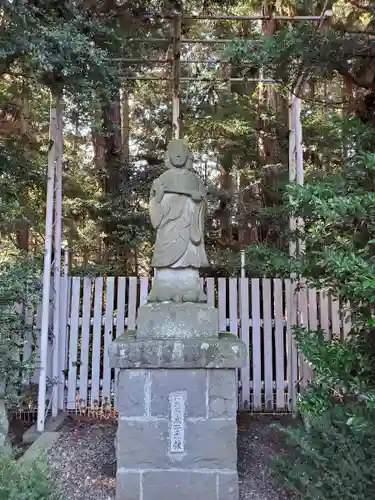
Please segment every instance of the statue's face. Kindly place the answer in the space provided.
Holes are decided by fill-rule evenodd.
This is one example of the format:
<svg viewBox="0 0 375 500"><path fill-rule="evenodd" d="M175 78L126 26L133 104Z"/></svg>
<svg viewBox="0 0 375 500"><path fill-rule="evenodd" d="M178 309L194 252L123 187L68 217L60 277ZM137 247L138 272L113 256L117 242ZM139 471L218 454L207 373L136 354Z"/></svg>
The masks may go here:
<svg viewBox="0 0 375 500"><path fill-rule="evenodd" d="M184 140L172 140L168 146L168 154L170 162L175 167L179 168L183 167L186 163L188 159L188 147Z"/></svg>

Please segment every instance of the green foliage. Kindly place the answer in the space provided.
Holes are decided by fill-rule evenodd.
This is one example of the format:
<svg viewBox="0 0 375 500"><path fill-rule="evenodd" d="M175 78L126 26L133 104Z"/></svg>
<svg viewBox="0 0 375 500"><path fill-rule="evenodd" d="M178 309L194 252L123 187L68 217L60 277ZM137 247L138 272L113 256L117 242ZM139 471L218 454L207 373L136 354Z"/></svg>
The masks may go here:
<svg viewBox="0 0 375 500"><path fill-rule="evenodd" d="M288 185L281 209L286 215L304 219L304 232L285 230L285 240L297 243L299 238L303 238L306 250L291 260L286 247L277 250L272 246L251 245L247 250L250 273L256 269L269 276L287 276L293 273L306 279L308 284L330 292L344 304L350 302L353 326L350 338L343 343L338 339L328 340L323 331L310 331L297 327L294 333L297 345L314 373L314 380L299 396L298 411L305 425L281 430L294 449L293 456L278 458L275 467L280 478L301 494L304 500L332 500L341 498L359 500L373 498L375 494L374 446L375 442L375 353L373 308L375 303L375 254L374 250L375 232L375 157L373 152L365 149L373 131L364 131L362 125L355 121L344 124L346 139L351 146L345 162L308 171L305 186ZM358 130L363 130L362 140L358 139Z"/></svg>
<svg viewBox="0 0 375 500"><path fill-rule="evenodd" d="M10 452L5 448L0 451L0 500L61 500L61 496L56 486L50 478L48 469L42 461L21 464L14 459Z"/></svg>
<svg viewBox="0 0 375 500"><path fill-rule="evenodd" d="M303 219L305 224L304 233L284 231L286 240L296 242L302 236L307 250L294 259L289 258L287 248L277 249L271 246L261 246L253 245L248 248L248 262L251 269L260 269L265 274L286 276L289 272L294 272L306 278L308 283L318 288L330 291L344 302L350 301L353 308L366 314L365 321L369 320L371 307L375 300L375 250L374 246L375 236L375 156L369 152L362 152L350 159L340 171L328 171L324 176L321 172L319 182L315 173L307 177L305 186L289 185L286 191L282 210L289 216Z"/></svg>
<svg viewBox="0 0 375 500"><path fill-rule="evenodd" d="M295 331L296 341L305 358L313 368L315 374L313 382L300 395L297 408L305 424L297 427L279 428L284 434L287 442L295 451L291 457L277 457L274 462L275 470L280 479L301 494L304 500L326 500L345 499L362 500L373 498L375 493L375 390L374 379L375 357L359 349L354 339L346 343L327 340L322 331L312 332L297 327Z"/></svg>
<svg viewBox="0 0 375 500"><path fill-rule="evenodd" d="M112 50L120 48L117 25L110 16L103 18L89 10L80 2L61 2L54 0L43 2L35 2L7 1L3 3L4 15L7 25L6 33L0 39L0 68L7 70L20 63L28 77L45 85L57 92L65 91L77 102L85 101L100 82L100 89L109 99L117 76L116 66L111 64Z"/></svg>
<svg viewBox="0 0 375 500"><path fill-rule="evenodd" d="M301 493L304 500L367 500L375 497L375 411L367 405L361 405L357 403L350 405L336 405L331 407L318 416L311 420L308 433L304 427L284 429L288 443L297 449L292 461L279 458L276 462L276 467L280 478Z"/></svg>
<svg viewBox="0 0 375 500"><path fill-rule="evenodd" d="M0 263L0 379L4 384L8 406L15 404L22 395L22 389L23 383L32 370L33 360L23 362L22 355L25 340L24 340L27 327L26 320L26 312L35 313L36 304L40 302L41 288L41 267L39 261L23 255L19 255Z"/></svg>

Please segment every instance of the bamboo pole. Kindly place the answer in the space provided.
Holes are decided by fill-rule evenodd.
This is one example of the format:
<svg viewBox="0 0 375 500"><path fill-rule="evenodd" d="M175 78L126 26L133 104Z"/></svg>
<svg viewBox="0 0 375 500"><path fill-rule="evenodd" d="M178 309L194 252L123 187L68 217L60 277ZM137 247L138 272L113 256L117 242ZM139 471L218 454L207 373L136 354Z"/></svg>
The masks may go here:
<svg viewBox="0 0 375 500"><path fill-rule="evenodd" d="M38 432L43 432L45 423L46 380L47 374L48 350L49 312L50 307L52 243L53 235L53 215L56 150L57 144L56 137L57 127L56 123L57 119L57 101L56 96L52 95L51 99L50 118L50 129L49 133L50 141L48 155L47 182L46 216L45 235L44 262L43 287L42 310L40 349L40 366L38 396L38 413L37 428Z"/></svg>

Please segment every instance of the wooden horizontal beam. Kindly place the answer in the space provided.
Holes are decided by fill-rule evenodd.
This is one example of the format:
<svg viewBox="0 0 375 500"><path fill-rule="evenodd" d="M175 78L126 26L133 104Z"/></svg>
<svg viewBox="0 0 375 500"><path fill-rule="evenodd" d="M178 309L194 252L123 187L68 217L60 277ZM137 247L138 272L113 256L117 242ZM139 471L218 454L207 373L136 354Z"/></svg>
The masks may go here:
<svg viewBox="0 0 375 500"><path fill-rule="evenodd" d="M131 64L170 64L174 61L172 58L162 59L136 59L128 58L130 59L124 58L111 58L110 60L116 62L121 62ZM183 64L230 64L234 62L230 60L222 60L218 59L204 60L195 59L183 60L181 58L180 63ZM236 60L235 65L238 66L251 66L251 63L238 63Z"/></svg>
<svg viewBox="0 0 375 500"><path fill-rule="evenodd" d="M216 21L254 21L269 20L297 22L302 21L319 21L322 17L310 15L304 16L273 16L255 15L251 16L241 15L199 15L169 14L161 15L145 14L139 17L145 19L161 19L170 20L176 17L176 15L180 15L182 20L190 20L203 21L207 20ZM332 11L328 10L323 14L327 17L332 17Z"/></svg>
<svg viewBox="0 0 375 500"><path fill-rule="evenodd" d="M246 16L224 15L195 15L187 15L182 17L182 19L193 20L201 20L234 21L251 21L268 20L272 20L299 21L319 21L321 16L264 16L260 15L256 16ZM328 14L328 18L329 16L332 14Z"/></svg>
<svg viewBox="0 0 375 500"><path fill-rule="evenodd" d="M255 82L267 84L279 84L282 82L269 78L265 78L261 79L255 78L237 77L231 78L220 78L198 77L181 77L180 80L182 82L197 81L208 82ZM173 78L160 76L124 76L123 78L124 80L143 81L173 81Z"/></svg>

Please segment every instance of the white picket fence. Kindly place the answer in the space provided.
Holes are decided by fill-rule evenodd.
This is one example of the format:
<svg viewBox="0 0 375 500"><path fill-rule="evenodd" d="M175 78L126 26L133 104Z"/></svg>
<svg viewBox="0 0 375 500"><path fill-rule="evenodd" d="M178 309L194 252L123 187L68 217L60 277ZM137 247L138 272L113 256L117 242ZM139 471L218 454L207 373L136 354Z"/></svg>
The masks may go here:
<svg viewBox="0 0 375 500"><path fill-rule="evenodd" d="M247 345L249 354L247 365L239 371L239 407L253 411L283 411L291 409L300 380L308 376L308 370L298 355L292 340L292 326L299 322L313 329L323 328L329 336L335 335L344 338L350 330L350 322L345 320L345 312L338 302L322 292L318 293L313 289L298 291L299 313L293 312L290 297L290 280L234 278L207 278L204 285L208 296L208 302L218 308L220 330L238 335ZM122 334L125 329L135 329L138 307L145 303L151 282L151 278L121 277L93 278L65 277L62 282L62 309L60 338L58 343L60 376L56 385L60 410L74 410L78 405L85 407L114 403L114 371L109 365L108 348L112 340Z"/></svg>

